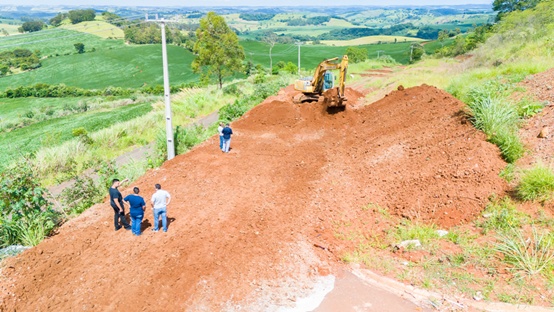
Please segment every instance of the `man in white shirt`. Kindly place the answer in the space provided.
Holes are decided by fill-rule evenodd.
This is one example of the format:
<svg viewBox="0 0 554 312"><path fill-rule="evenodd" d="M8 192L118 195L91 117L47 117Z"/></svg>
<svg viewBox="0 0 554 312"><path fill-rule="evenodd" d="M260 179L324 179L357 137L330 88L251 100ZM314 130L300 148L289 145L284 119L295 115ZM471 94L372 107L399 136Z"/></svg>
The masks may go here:
<svg viewBox="0 0 554 312"><path fill-rule="evenodd" d="M220 149L223 151L223 142L224 144L223 134L222 132L224 128L224 123L222 122L220 122L217 131L218 129L219 139L220 139L219 144Z"/></svg>
<svg viewBox="0 0 554 312"><path fill-rule="evenodd" d="M158 232L159 228L159 218L161 215L162 221L163 231L167 233L167 207L171 200L170 194L166 191L161 189L161 184L155 184L156 192L152 196L151 200L151 204L153 209L154 218L153 223L154 227L151 231Z"/></svg>

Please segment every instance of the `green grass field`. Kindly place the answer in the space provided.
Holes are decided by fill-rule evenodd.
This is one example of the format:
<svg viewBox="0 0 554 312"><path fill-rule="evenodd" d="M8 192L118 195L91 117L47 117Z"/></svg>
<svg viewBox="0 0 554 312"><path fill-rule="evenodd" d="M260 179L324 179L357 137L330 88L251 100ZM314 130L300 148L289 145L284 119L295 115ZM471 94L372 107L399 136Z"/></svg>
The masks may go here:
<svg viewBox="0 0 554 312"><path fill-rule="evenodd" d="M7 31L9 35L12 35L19 34L18 29L21 25L9 23L10 22L15 22L12 20L4 20L0 19L0 30L4 29L5 30ZM0 33L0 37L4 37L4 34Z"/></svg>
<svg viewBox="0 0 554 312"><path fill-rule="evenodd" d="M103 21L88 21L86 22L82 22L78 24L70 24L61 26L60 28L82 32L98 36L104 38L124 38L124 34L122 29L118 27Z"/></svg>
<svg viewBox="0 0 554 312"><path fill-rule="evenodd" d="M7 88L39 83L58 84L62 83L66 85L90 89L100 89L110 86L129 88L138 88L144 85L163 85L161 45L122 46L115 49L110 49L99 51L55 57L44 60L41 68L35 70L0 78L0 91ZM190 65L193 59L193 54L181 47L168 46L168 59L171 84L179 84L196 80L198 75L193 74Z"/></svg>
<svg viewBox="0 0 554 312"><path fill-rule="evenodd" d="M56 110L62 109L64 106L76 103L85 98L17 98L15 99L2 99L0 102L0 122L6 120L12 120L20 117L32 109L48 109L50 108Z"/></svg>
<svg viewBox="0 0 554 312"><path fill-rule="evenodd" d="M341 56L346 52L347 46L308 45L302 45L300 49L301 51L301 68L311 71L323 60L334 57ZM368 50L369 58L375 58L379 55L389 55L399 62L404 64L408 63L409 59L410 43L401 42L395 44L391 43L387 44L367 44L357 46L360 48L364 48ZM243 41L242 44L245 49L245 54L248 59L255 63L259 63L268 68L270 63L269 54L269 45L254 41ZM276 44L272 51L273 59L273 65L280 61L290 62L297 65L298 59L298 47L295 45L284 45ZM436 45L425 45L426 52L430 53L436 49Z"/></svg>
<svg viewBox="0 0 554 312"><path fill-rule="evenodd" d="M84 43L86 51L90 51L93 48L104 51L104 50L120 48L124 46L123 40L107 40L95 35L77 31L55 28L57 29L49 29L38 32L30 33L14 36L0 37L0 52L5 51L9 51L20 48L23 49L28 49L32 51L39 50L42 56L50 56L72 54L76 52L74 45L76 43Z"/></svg>
<svg viewBox="0 0 554 312"><path fill-rule="evenodd" d="M395 41L400 42L417 42L426 41L423 39L415 38L411 37L397 36L369 36L350 40L322 40L321 43L326 45L335 46L355 46L367 44L376 44L380 42L385 43L394 43Z"/></svg>
<svg viewBox="0 0 554 312"><path fill-rule="evenodd" d="M0 50L19 46L31 49L38 49L49 55L60 54L43 60L42 68L0 78L0 90L39 83L60 84L90 89L101 89L109 86L129 88L138 88L145 85L163 85L161 45L124 45L121 40L102 39L97 36L69 30L49 30L42 34L30 34L26 44L18 38L10 41L0 40ZM170 83L174 85L183 83L196 81L199 77L192 72L190 65L195 56L189 51L178 46L168 45L168 57L170 76ZM301 49L301 67L311 70L324 59L344 54L347 46L303 45ZM408 59L409 43L402 42L395 44L364 44L359 46L368 50L370 58L376 57L378 53L390 55L401 63L406 63ZM254 41L240 41L245 49L246 58L269 69L269 49L267 44ZM280 61L297 63L298 50L296 45L277 44L272 51L274 64ZM81 41L85 43L86 54L76 54L73 44L68 42ZM60 40L47 40L48 36L53 36ZM92 47L97 50L92 52Z"/></svg>
<svg viewBox="0 0 554 312"><path fill-rule="evenodd" d="M116 123L133 119L143 115L152 110L151 103L143 103L124 106L109 111L93 112L87 112L79 114L75 114L41 122L9 132L0 133L0 148L3 152L0 155L0 167L7 165L15 157L29 153L33 153L43 146L55 146L74 138L72 130L76 128L83 127L90 133L109 127Z"/></svg>

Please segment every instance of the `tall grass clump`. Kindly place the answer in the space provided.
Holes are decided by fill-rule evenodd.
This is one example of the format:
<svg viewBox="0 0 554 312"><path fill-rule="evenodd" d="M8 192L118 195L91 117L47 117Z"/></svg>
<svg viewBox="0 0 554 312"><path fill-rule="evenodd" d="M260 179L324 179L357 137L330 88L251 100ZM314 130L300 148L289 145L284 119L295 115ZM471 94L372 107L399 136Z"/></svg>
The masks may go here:
<svg viewBox="0 0 554 312"><path fill-rule="evenodd" d="M513 270L522 272L528 275L532 275L542 273L553 268L554 260L554 252L552 244L552 239L546 234L540 234L533 226L532 233L532 237L525 238L521 230L512 229L506 233L500 234L499 239L500 243L494 248L503 255L503 261L513 266Z"/></svg>
<svg viewBox="0 0 554 312"><path fill-rule="evenodd" d="M547 201L553 198L554 192L554 171L550 168L542 164L537 164L532 168L524 171L519 184L517 187L517 195L523 200L534 200Z"/></svg>
<svg viewBox="0 0 554 312"><path fill-rule="evenodd" d="M524 150L523 144L519 138L518 133L518 126L520 119L516 106L513 105L501 94L505 91L501 89L504 85L495 83L490 83L480 87L476 87L469 92L467 104L469 108L472 122L476 128L484 132L487 136L489 141L499 147L503 157L507 162L512 163L523 156Z"/></svg>

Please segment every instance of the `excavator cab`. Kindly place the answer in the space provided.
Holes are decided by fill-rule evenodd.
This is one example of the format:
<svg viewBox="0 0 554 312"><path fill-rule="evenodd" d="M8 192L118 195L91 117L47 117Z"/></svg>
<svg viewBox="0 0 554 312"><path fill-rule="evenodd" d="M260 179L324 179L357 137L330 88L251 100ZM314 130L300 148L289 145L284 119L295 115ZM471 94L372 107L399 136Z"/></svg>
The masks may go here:
<svg viewBox="0 0 554 312"><path fill-rule="evenodd" d="M345 89L345 82L346 72L348 65L348 56L344 55L339 63L339 57L325 60L319 64L315 71L314 76L300 79L295 82L295 89L302 92L293 98L294 103L300 103L318 101L319 97L323 95L325 105L330 108L335 107L343 108L345 106L344 101L347 100L344 93ZM335 88L335 77L331 71L331 70L338 69L340 73L338 81L338 87Z"/></svg>
<svg viewBox="0 0 554 312"><path fill-rule="evenodd" d="M328 71L324 73L324 80L323 91L326 91L334 87L334 76L332 72Z"/></svg>

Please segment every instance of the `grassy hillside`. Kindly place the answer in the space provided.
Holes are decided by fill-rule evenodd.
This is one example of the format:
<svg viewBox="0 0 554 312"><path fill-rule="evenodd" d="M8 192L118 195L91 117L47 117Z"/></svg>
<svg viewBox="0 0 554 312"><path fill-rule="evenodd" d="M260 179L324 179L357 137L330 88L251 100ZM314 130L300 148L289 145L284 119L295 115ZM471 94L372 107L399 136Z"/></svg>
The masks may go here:
<svg viewBox="0 0 554 312"><path fill-rule="evenodd" d="M6 31L9 35L12 35L19 34L18 29L21 25L21 22L13 20L10 20L0 19L0 36L4 36L6 35L2 32L2 29Z"/></svg>
<svg viewBox="0 0 554 312"><path fill-rule="evenodd" d="M323 60L329 58L344 55L348 46L308 45L300 46L301 54L301 68L311 71ZM410 42L400 42L395 44L391 43L385 44L362 44L357 47L367 49L369 58L377 58L377 55L389 55L394 58L397 62L406 64L409 60ZM269 58L269 45L255 41L243 41L242 44L244 48L247 59L269 68L270 59ZM298 57L298 47L295 45L276 44L272 50L273 64L279 61L290 62L297 65ZM425 48L428 53L432 53L437 46L433 45L425 45Z"/></svg>
<svg viewBox="0 0 554 312"><path fill-rule="evenodd" d="M120 48L125 44L120 40L106 40L98 36L79 31L57 28L55 29L49 29L38 32L30 33L14 36L4 37L0 37L0 52L8 50L9 51L19 48L28 49L32 51L39 50L44 58L58 55L72 54L76 53L74 43L84 43L87 51L94 49L99 50L104 50Z"/></svg>
<svg viewBox="0 0 554 312"><path fill-rule="evenodd" d="M163 85L161 45L126 46L122 44L116 49L112 48L79 54L66 55L45 59L41 68L15 75L0 78L0 89L38 83L55 84L63 83L67 85L91 89L100 89L110 86L115 86L129 88L138 88L144 85ZM196 80L197 75L193 74L190 65L193 59L193 55L182 47L168 46L168 59L171 84L179 84ZM88 51L88 42L84 42ZM75 79L81 77L86 79ZM115 40L105 40L111 42Z"/></svg>
<svg viewBox="0 0 554 312"><path fill-rule="evenodd" d="M123 30L120 28L106 22L102 21L88 21L77 24L70 24L61 26L60 28L65 29L78 31L95 35L104 38L122 39L124 36Z"/></svg>
<svg viewBox="0 0 554 312"><path fill-rule="evenodd" d="M0 163L4 166L13 161L15 157L38 151L42 146L55 146L74 138L73 133L73 129L83 127L87 132L91 133L111 126L115 123L122 122L136 118L149 112L152 108L151 103L144 103L142 104L128 105L113 109L104 111L86 112L63 117L36 123L26 127L9 132L0 133L0 149L3 151L0 156Z"/></svg>

